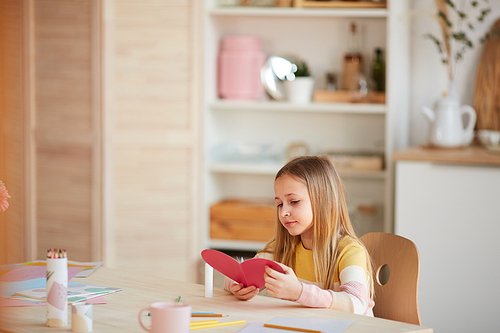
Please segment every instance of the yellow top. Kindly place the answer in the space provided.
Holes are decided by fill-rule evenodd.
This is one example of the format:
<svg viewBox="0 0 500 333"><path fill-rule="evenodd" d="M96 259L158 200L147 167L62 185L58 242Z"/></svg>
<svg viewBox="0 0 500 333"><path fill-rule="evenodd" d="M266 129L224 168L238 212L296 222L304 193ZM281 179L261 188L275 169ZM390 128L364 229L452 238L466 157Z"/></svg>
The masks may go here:
<svg viewBox="0 0 500 333"><path fill-rule="evenodd" d="M368 277L368 271L366 265L366 253L362 246L351 237L345 236L340 241L338 245L338 258L335 273L334 283L340 283L340 278L339 274L346 268L354 265L363 268L366 273L366 277ZM303 245L301 241L297 246L294 258L293 268L295 273L298 278L312 282L317 282L314 272L314 266L312 250L307 250Z"/></svg>
<svg viewBox="0 0 500 333"><path fill-rule="evenodd" d="M317 282L315 277L314 270L314 265L312 251L307 249L303 246L302 241L297 245L294 260L294 271L297 277L305 280L313 282Z"/></svg>

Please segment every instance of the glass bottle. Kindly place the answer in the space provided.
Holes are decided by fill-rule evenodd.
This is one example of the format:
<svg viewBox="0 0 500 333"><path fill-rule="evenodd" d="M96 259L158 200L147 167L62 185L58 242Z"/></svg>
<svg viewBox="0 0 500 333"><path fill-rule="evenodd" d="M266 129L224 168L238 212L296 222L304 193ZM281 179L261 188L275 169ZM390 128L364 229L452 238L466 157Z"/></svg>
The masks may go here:
<svg viewBox="0 0 500 333"><path fill-rule="evenodd" d="M349 90L351 86L353 80L358 74L362 73L363 63L363 57L360 51L359 36L356 22L352 22L350 28L348 47L349 47L348 51L344 56L344 62L343 85L342 83L343 89Z"/></svg>
<svg viewBox="0 0 500 333"><path fill-rule="evenodd" d="M374 54L373 61L371 67L371 75L374 81L375 85L375 91L380 92L385 92L385 64L382 55L382 48L376 48Z"/></svg>

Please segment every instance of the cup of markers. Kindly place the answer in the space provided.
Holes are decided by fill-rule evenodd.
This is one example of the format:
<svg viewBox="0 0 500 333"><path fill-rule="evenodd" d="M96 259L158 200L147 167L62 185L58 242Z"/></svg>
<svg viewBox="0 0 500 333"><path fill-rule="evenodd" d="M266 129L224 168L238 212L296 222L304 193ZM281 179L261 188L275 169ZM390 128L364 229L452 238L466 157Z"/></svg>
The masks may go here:
<svg viewBox="0 0 500 333"><path fill-rule="evenodd" d="M46 326L51 327L62 327L68 325L68 311L67 298L68 276L68 266L66 250L64 249L53 249L55 248L47 250L46 275L46 290L47 294L46 299Z"/></svg>

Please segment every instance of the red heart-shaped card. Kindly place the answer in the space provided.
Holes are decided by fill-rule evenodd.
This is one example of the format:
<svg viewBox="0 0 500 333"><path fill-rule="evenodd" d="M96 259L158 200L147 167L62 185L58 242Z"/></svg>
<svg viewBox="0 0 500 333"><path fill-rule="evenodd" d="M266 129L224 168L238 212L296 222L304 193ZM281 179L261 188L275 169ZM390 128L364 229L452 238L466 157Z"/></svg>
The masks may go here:
<svg viewBox="0 0 500 333"><path fill-rule="evenodd" d="M247 260L240 264L234 259L226 254L216 250L207 249L202 251L201 255L205 262L221 273L238 283L242 283L246 286L255 286L259 289L265 285L264 278L265 267L268 266L281 273L285 273L284 269L276 262L274 261L262 258L254 258Z"/></svg>

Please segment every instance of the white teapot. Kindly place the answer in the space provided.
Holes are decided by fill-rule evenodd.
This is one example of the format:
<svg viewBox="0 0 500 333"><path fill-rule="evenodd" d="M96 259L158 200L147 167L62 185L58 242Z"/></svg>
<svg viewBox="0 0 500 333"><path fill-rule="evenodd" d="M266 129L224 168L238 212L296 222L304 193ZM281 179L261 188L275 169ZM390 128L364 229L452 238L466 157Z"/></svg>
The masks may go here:
<svg viewBox="0 0 500 333"><path fill-rule="evenodd" d="M421 111L431 124L429 141L432 145L449 148L467 145L472 141L473 135L473 131L476 121L476 112L471 106L467 105L460 106L459 99L452 97L444 97L437 102L435 111L425 106L421 106ZM464 125L462 114L468 114L466 128Z"/></svg>

